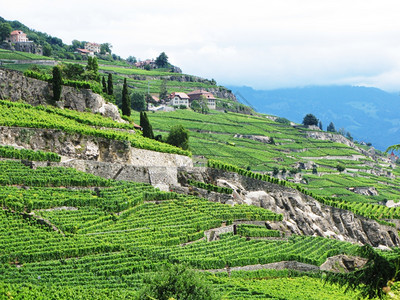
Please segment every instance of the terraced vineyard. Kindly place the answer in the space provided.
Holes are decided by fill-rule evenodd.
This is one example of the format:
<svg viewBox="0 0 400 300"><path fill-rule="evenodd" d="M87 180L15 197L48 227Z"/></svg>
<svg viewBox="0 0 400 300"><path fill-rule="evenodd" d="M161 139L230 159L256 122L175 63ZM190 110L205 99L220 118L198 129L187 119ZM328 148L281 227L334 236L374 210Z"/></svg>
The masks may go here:
<svg viewBox="0 0 400 300"><path fill-rule="evenodd" d="M178 110L174 112L160 112L148 114L150 121L154 129L160 134L165 135L173 124L181 124L190 131L190 149L195 156L217 159L226 163L234 164L243 168L272 175L275 169L279 172L275 177L292 181L296 178L299 185L316 195L334 197L351 202L369 202L376 203L381 201L392 200L396 202L400 199L399 178L400 173L398 168L393 168L385 157L377 155L374 159L361 153L353 148L341 143L315 139L306 136L313 131L302 128L298 128L273 121L265 115L245 115L236 113L213 111L207 115L201 114L186 110ZM355 193L356 188L367 189L373 187L378 192L373 195ZM338 164L344 165L345 171L340 173L337 169ZM299 168L300 164L310 166L303 168ZM134 119L138 116L135 112ZM269 142L272 137L273 143Z"/></svg>
<svg viewBox="0 0 400 300"><path fill-rule="evenodd" d="M203 199L158 191L149 185L144 184L107 180L66 168L42 167L32 169L17 161L0 161L0 174L9 181L1 180L0 197L3 207L0 211L0 290L15 295L27 288L32 295L43 295L62 286L62 291L56 291L61 295L85 290L83 296L96 290L93 295L121 298L134 294L142 285L143 276L159 270L161 266L176 263L185 263L194 268L206 270L231 266L241 266L285 260L295 260L320 265L327 257L340 252L352 254L358 246L329 239L295 236L280 241L258 240L248 240L228 233L215 242L200 241L184 247L180 244L202 239L205 231L238 220L279 221L282 217L262 208L244 205L231 206L207 201ZM261 288L260 279L245 285L242 279L209 275L207 280L228 299L237 299L245 295L249 299L270 296L276 297L273 286L269 289ZM307 282L311 292L320 287L320 279L303 276L292 278L290 282ZM329 285L324 288L326 295L341 295L344 291Z"/></svg>

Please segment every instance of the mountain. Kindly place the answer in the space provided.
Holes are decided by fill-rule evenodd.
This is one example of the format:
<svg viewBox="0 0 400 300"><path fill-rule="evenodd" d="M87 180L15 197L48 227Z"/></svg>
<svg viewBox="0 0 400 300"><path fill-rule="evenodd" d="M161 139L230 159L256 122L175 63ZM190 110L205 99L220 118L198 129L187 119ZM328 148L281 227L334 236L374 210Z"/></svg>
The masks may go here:
<svg viewBox="0 0 400 300"><path fill-rule="evenodd" d="M325 130L328 123L333 122L337 130L343 128L359 141L371 142L376 149L385 150L389 145L396 144L399 140L398 136L400 128L400 118L398 113L400 109L400 96L375 88L352 86L313 86L301 88L291 88L271 90L255 90L249 87L228 86L238 97L241 101L252 105L257 111L283 117L300 124L307 113L313 113L322 123Z"/></svg>

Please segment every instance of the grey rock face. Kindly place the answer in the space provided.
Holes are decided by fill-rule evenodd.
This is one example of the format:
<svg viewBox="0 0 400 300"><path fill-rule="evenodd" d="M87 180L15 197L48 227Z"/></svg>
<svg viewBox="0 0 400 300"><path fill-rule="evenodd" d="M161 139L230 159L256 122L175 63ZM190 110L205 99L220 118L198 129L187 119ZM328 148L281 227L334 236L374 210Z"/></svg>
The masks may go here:
<svg viewBox="0 0 400 300"><path fill-rule="evenodd" d="M290 188L242 176L237 174L214 169L205 169L201 172L197 171L193 171L194 178L222 186L223 181L225 186L227 183L236 191L230 198L235 203L245 203L262 207L284 215L283 221L279 224L271 224L271 228L285 231L287 235L293 234L318 236L327 237L350 242L362 244L369 244L375 247L383 246L392 247L400 245L400 240L396 229L389 226L382 225L373 220L356 215L349 211L332 207L322 204L314 199ZM192 175L191 170L186 169L186 179Z"/></svg>
<svg viewBox="0 0 400 300"><path fill-rule="evenodd" d="M0 99L5 99L13 101L23 100L30 104L35 105L46 104L50 102L53 96L51 84L47 83L47 82L26 77L21 72L4 69L0 69ZM57 104L60 108L68 108L80 111L90 110L94 113L99 113L116 121L121 122L126 122L120 118L118 109L114 104L108 103L99 95L94 93L90 90L86 89L78 89L71 87L63 86L62 90L61 99Z"/></svg>
<svg viewBox="0 0 400 300"><path fill-rule="evenodd" d="M339 273L346 273L354 271L363 268L366 263L367 263L367 259L359 257L354 256L342 255L338 255L336 256L330 257L320 266L320 270L325 271L327 271Z"/></svg>

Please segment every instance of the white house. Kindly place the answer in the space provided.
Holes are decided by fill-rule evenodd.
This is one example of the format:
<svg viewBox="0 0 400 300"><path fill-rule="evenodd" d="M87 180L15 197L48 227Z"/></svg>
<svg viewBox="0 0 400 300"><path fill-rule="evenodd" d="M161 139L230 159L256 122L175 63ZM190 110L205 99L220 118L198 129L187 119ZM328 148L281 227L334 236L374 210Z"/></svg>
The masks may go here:
<svg viewBox="0 0 400 300"><path fill-rule="evenodd" d="M84 49L85 49L91 52L96 53L100 53L100 49L101 45L97 43L93 43L87 42L84 47Z"/></svg>
<svg viewBox="0 0 400 300"><path fill-rule="evenodd" d="M170 101L170 105L177 106L183 105L187 107L189 107L189 97L186 93L182 92L172 92L169 97Z"/></svg>

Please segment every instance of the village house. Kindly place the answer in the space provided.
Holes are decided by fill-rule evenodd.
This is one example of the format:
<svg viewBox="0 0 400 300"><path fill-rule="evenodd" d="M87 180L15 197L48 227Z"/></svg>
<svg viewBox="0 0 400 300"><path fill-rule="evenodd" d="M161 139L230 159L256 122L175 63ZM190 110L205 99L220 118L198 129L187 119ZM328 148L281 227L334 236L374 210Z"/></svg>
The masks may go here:
<svg viewBox="0 0 400 300"><path fill-rule="evenodd" d="M91 51L86 49L77 48L76 51L77 49L77 53L78 53L85 56L94 56L94 52Z"/></svg>
<svg viewBox="0 0 400 300"><path fill-rule="evenodd" d="M29 42L27 41L29 41L26 34L22 31L20 30L15 30L10 33L10 39L9 39L11 43Z"/></svg>
<svg viewBox="0 0 400 300"><path fill-rule="evenodd" d="M183 106L189 107L189 97L186 93L182 92L174 92L169 95L170 102L169 103L169 104L174 106L178 106L185 105Z"/></svg>
<svg viewBox="0 0 400 300"><path fill-rule="evenodd" d="M96 43L87 42L84 47L84 49L85 49L93 53L100 53L101 45Z"/></svg>
<svg viewBox="0 0 400 300"><path fill-rule="evenodd" d="M212 93L210 92L199 90L195 90L195 91L188 93L189 99L190 97L190 102L197 100L203 99L207 100L207 105L209 109L216 109L216 99Z"/></svg>
<svg viewBox="0 0 400 300"><path fill-rule="evenodd" d="M148 59L144 61L139 61L133 64L138 68L142 68L142 70L145 66L149 65L148 66L152 69L156 68L155 60L153 59Z"/></svg>

